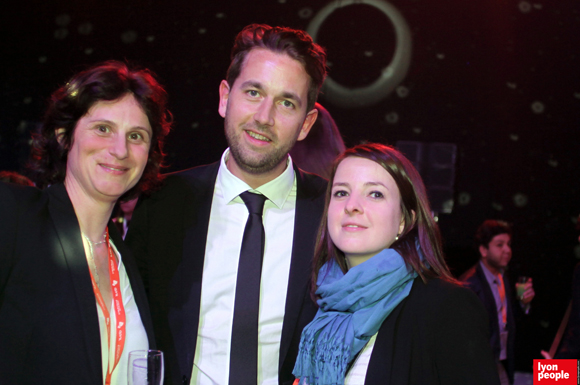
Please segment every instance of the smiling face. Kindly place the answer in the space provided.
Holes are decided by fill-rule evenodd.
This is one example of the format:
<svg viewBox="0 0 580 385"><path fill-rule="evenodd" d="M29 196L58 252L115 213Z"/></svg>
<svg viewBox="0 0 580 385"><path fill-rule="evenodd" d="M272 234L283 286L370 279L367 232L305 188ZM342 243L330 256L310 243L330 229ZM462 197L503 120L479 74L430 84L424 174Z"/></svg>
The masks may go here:
<svg viewBox="0 0 580 385"><path fill-rule="evenodd" d="M500 234L493 237L487 248L482 245L479 248L483 263L494 273L499 273L501 269L505 269L508 265L511 259L512 254L511 245L511 236L506 233Z"/></svg>
<svg viewBox="0 0 580 385"><path fill-rule="evenodd" d="M304 139L308 133L317 116L317 110L307 111L307 96L310 79L302 64L285 54L279 54L266 49L255 48L247 54L240 74L232 86L224 80L220 86L220 96L219 113L225 120L225 132L230 148L231 156L227 164L229 170L244 181L257 175L272 180L283 172L286 166L286 156L296 141Z"/></svg>
<svg viewBox="0 0 580 385"><path fill-rule="evenodd" d="M130 93L117 100L113 101L100 101L94 104L89 110L77 123L74 131L72 144L68 153L65 185L69 194L81 199L90 199L101 201L114 202L138 182L147 163L152 131L148 118L140 105ZM58 129L57 135L63 129Z"/></svg>
<svg viewBox="0 0 580 385"><path fill-rule="evenodd" d="M349 268L361 263L367 260L392 244L395 240L396 236L403 231L404 225L401 209L401 202L399 190L392 176L380 165L372 160L356 157L347 157L338 165L332 185L331 199L328 210L328 230L330 237L336 246L345 254Z"/></svg>

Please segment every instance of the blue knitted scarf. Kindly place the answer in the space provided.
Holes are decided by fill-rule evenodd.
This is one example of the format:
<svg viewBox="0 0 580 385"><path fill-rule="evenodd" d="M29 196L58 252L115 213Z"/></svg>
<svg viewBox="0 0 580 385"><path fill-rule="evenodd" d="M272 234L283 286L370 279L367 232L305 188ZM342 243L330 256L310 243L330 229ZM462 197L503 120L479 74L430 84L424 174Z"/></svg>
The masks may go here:
<svg viewBox="0 0 580 385"><path fill-rule="evenodd" d="M317 385L327 385L344 384L346 372L348 365L377 331L391 312L409 293L417 273L413 269L408 269L401 255L393 249L385 249L365 262L352 268L345 275L334 260L327 262L319 271L316 294L322 298L318 300L319 309L313 321L305 327L302 333L297 360L293 373L300 380L300 384Z"/></svg>

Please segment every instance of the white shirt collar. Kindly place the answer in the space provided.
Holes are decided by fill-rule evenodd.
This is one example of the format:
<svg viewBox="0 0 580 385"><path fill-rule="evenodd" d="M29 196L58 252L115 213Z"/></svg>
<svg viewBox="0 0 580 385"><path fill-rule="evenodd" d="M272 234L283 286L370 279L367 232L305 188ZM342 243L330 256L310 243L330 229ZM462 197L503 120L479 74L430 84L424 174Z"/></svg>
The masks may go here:
<svg viewBox="0 0 580 385"><path fill-rule="evenodd" d="M229 203L238 197L242 193L246 191L257 192L265 196L279 208L282 208L288 198L293 187L295 177L293 165L290 156L287 157L286 168L283 173L273 180L255 189L253 189L245 182L231 173L227 167L226 163L229 156L229 148L224 151L221 158L219 172L218 170L217 182L220 186L225 202Z"/></svg>

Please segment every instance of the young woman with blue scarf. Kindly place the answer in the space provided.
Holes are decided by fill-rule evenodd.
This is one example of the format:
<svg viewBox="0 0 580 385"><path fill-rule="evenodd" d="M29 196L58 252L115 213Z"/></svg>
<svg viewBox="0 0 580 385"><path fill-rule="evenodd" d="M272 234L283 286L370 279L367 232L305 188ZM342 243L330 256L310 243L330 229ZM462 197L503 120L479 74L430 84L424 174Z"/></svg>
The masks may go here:
<svg viewBox="0 0 580 385"><path fill-rule="evenodd" d="M408 159L391 147L378 144L365 144L349 149L337 159L329 183L325 210L318 238L313 269L313 296L320 307L316 317L303 331L296 365L293 372L300 384L316 385L409 384L500 384L487 334L487 315L478 298L469 290L460 286L452 276L444 260L439 230L431 214L425 188L420 176Z"/></svg>

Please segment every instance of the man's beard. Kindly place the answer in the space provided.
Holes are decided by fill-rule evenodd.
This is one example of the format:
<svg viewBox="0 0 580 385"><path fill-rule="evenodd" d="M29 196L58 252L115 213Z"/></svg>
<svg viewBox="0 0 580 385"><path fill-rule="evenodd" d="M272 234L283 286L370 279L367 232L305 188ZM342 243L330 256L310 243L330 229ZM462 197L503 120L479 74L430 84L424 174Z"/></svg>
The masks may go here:
<svg viewBox="0 0 580 385"><path fill-rule="evenodd" d="M296 142L297 136L289 143L285 146L281 147L273 147L269 152L261 153L254 152L244 147L241 143L241 136L245 134L243 130L239 131L231 127L226 114L225 123L225 132L227 141L230 148L230 152L239 168L248 173L257 175L269 172L286 159L289 152ZM252 125L256 132L263 133L272 140L272 144L278 143L276 135L271 132L267 126Z"/></svg>

